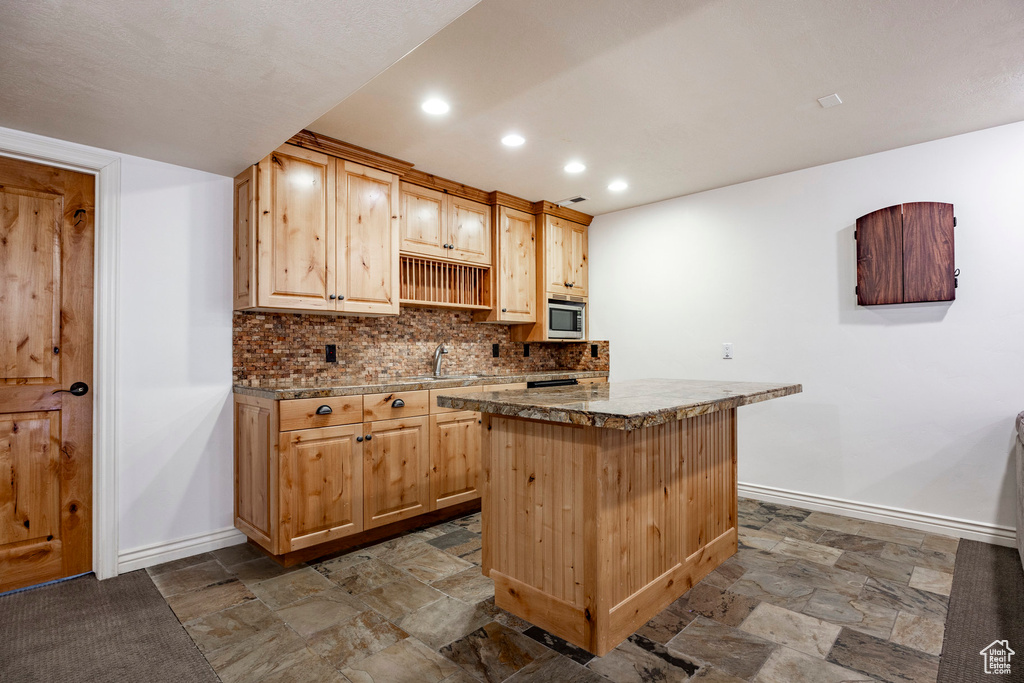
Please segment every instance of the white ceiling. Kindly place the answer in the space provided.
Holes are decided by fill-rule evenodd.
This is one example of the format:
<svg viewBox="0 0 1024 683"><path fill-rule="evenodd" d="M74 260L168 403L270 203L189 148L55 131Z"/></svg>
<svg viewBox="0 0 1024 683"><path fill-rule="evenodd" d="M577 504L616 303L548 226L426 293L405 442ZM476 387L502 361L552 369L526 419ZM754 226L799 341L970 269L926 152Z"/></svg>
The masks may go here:
<svg viewBox="0 0 1024 683"><path fill-rule="evenodd" d="M330 2L271 0L52 0L3 0L0 4L0 126L12 128L232 176L259 159L475 4L476 0L434 0L425 3L402 0L337 0Z"/></svg>
<svg viewBox="0 0 1024 683"><path fill-rule="evenodd" d="M485 0L311 125L309 129L416 163L419 169L488 190L498 189L527 198L557 200L579 193L593 198L576 208L595 214L1024 119L1024 3L1019 0L859 0L852 2L809 0L644 0ZM433 94L444 96L453 106L449 115L433 119L419 110L420 101ZM509 150L498 139L511 130L528 138L525 146ZM589 168L576 177L561 171L569 159L582 159ZM815 100L838 91L845 104L823 110ZM627 178L631 187L619 195L606 190L609 180Z"/></svg>

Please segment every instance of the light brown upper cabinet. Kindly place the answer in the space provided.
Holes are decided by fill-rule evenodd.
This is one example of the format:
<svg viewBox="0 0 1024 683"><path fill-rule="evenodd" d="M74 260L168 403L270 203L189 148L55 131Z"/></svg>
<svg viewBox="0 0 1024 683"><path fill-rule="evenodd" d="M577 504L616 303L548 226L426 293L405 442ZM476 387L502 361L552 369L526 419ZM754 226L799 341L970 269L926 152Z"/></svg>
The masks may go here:
<svg viewBox="0 0 1024 683"><path fill-rule="evenodd" d="M399 183L397 176L348 161L337 160L337 278L335 292L337 299L336 310L356 313L397 315L399 311L398 228Z"/></svg>
<svg viewBox="0 0 1024 683"><path fill-rule="evenodd" d="M531 323L537 321L536 240L535 215L504 206L498 205L495 210L497 228L494 240L496 256L496 265L492 270L489 286L488 297L492 307L490 311L476 313L475 320L483 322Z"/></svg>
<svg viewBox="0 0 1024 683"><path fill-rule="evenodd" d="M431 258L450 260L487 266L491 266L491 209L489 205L411 184L401 182L401 229L400 249L404 253Z"/></svg>
<svg viewBox="0 0 1024 683"><path fill-rule="evenodd" d="M587 245L587 226L542 213L544 242L544 276L545 288L548 293L563 294L586 297L588 288Z"/></svg>
<svg viewBox="0 0 1024 683"><path fill-rule="evenodd" d="M382 315L398 313L398 179L395 175L291 145L284 145L235 179L235 309L294 310Z"/></svg>

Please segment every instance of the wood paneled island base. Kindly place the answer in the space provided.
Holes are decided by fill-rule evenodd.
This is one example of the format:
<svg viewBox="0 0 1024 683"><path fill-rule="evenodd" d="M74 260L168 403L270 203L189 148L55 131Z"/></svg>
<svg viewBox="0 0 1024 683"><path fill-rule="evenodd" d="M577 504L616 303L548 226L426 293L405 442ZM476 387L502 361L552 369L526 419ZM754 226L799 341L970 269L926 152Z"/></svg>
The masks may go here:
<svg viewBox="0 0 1024 683"><path fill-rule="evenodd" d="M615 398L615 384L573 389L587 396L564 411L555 405L560 389L511 392L491 402L483 394L452 397L452 405L471 405L484 412L482 515L482 571L495 581L495 604L596 655L604 655L737 551L736 405L800 391L799 385L788 385L789 391L747 400L735 398L691 406L696 415L680 414L633 429L570 423L566 415L593 413L596 422L609 425L610 414L592 409ZM536 410L527 417L514 415L517 399L525 403L547 396L542 418Z"/></svg>

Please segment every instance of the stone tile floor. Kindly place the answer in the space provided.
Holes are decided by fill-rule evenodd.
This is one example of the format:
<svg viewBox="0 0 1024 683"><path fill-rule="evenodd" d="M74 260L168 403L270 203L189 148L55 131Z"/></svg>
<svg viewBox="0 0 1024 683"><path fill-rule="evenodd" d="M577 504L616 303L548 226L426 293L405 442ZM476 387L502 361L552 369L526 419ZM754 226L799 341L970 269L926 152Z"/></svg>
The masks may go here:
<svg viewBox="0 0 1024 683"><path fill-rule="evenodd" d="M605 657L593 656L494 606L492 582L480 573L480 514L413 531L400 537L308 565L283 569L246 544L151 567L148 573L192 638L223 681L326 681L360 683L566 682L649 681L762 682L935 681L958 539L741 498L740 551Z"/></svg>

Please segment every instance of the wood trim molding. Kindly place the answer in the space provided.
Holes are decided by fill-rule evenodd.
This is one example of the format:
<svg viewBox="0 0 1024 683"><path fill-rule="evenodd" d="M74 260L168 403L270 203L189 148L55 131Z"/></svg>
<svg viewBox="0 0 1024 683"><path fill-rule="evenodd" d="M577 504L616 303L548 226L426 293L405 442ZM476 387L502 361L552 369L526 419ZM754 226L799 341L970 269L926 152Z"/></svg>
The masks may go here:
<svg viewBox="0 0 1024 683"><path fill-rule="evenodd" d="M1014 548L1016 536L1014 527L977 522L939 515L789 490L740 482L737 487L741 496L763 501L796 506L811 510L832 513L865 520L887 523L939 534L948 535Z"/></svg>
<svg viewBox="0 0 1024 683"><path fill-rule="evenodd" d="M381 169L404 177L413 167L412 163L382 154L304 129L287 141L288 144L328 154L361 164Z"/></svg>
<svg viewBox="0 0 1024 683"><path fill-rule="evenodd" d="M546 214L584 225L589 226L593 219L593 216L589 215L568 207L564 207L546 200L541 200L533 203L532 207L526 211L535 214Z"/></svg>
<svg viewBox="0 0 1024 683"><path fill-rule="evenodd" d="M234 528L226 528L220 530L182 538L170 541L151 544L120 553L117 559L117 568L120 574L191 556L243 543L247 540L243 533Z"/></svg>
<svg viewBox="0 0 1024 683"><path fill-rule="evenodd" d="M544 200L534 202L496 190L490 192L416 169L413 163L405 161L304 129L288 140L288 144L327 154L394 173L403 181L492 206L501 205L531 214L545 213L577 223L589 226L594 216Z"/></svg>
<svg viewBox="0 0 1024 683"><path fill-rule="evenodd" d="M100 580L118 575L118 552L117 421L117 377L118 285L119 275L118 246L120 242L120 155L72 143L0 127L0 155L11 157L87 173L96 176L94 335L94 374L95 392L93 422L93 570Z"/></svg>

